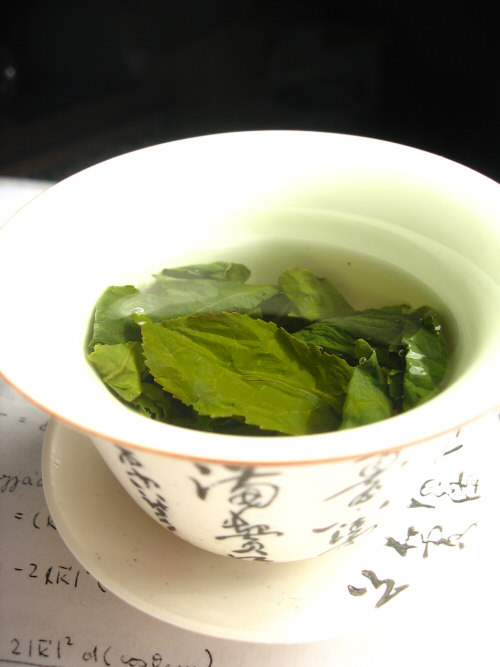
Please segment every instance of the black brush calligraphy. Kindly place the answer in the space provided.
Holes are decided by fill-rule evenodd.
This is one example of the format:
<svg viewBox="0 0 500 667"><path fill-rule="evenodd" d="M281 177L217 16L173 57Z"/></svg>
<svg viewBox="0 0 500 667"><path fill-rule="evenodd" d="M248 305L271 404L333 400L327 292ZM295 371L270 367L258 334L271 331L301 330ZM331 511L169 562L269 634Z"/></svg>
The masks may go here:
<svg viewBox="0 0 500 667"><path fill-rule="evenodd" d="M391 548L402 557L406 557L409 551L416 549L421 552L424 559L429 557L431 547L439 547L444 546L450 548L457 548L461 551L465 546L464 538L471 529L477 526L477 523L473 522L464 531L447 533L442 525L436 524L429 530L421 531L416 529L412 526L408 528L405 539L401 541L391 536L386 537L386 546Z"/></svg>
<svg viewBox="0 0 500 667"><path fill-rule="evenodd" d="M119 460L125 467L130 483L134 486L143 502L151 509L156 519L167 527L172 532L176 530L169 516L169 505L165 496L161 490L161 485L150 476L145 474L143 468L143 464L134 453L123 447L118 446L119 456Z"/></svg>
<svg viewBox="0 0 500 667"><path fill-rule="evenodd" d="M284 532L272 528L269 524L257 521L252 516L256 510L260 511L270 507L278 495L279 487L275 480L269 481L280 474L273 471L260 471L252 466L224 466L231 474L220 479L211 480L212 468L206 465L202 466L196 465L196 469L201 477L191 477L195 487L196 494L200 500L207 500L210 491L216 487L228 485L228 491L227 500L230 507L228 516L223 520L222 527L225 533L215 536L215 539L237 541L238 546L233 547L227 555L237 559L269 560L268 555L267 539L271 536L276 537L282 536Z"/></svg>
<svg viewBox="0 0 500 667"><path fill-rule="evenodd" d="M382 595L375 604L375 607L378 608L384 605L395 597L404 590L408 588L410 584L405 584L398 586L395 585L395 580L390 578L381 579L371 570L364 570L360 573L369 580L375 590L383 586L385 587ZM365 587L356 587L352 585L348 585L348 590L351 595L355 597L360 597L365 595L369 590Z"/></svg>
<svg viewBox="0 0 500 667"><path fill-rule="evenodd" d="M481 498L479 491L479 481L477 477L473 475L467 475L463 471L458 474L458 478L451 481L446 481L433 478L427 479L421 486L419 490L419 497L411 499L409 507L414 508L419 507L435 509L438 503L445 501L455 504L460 504L477 500Z"/></svg>

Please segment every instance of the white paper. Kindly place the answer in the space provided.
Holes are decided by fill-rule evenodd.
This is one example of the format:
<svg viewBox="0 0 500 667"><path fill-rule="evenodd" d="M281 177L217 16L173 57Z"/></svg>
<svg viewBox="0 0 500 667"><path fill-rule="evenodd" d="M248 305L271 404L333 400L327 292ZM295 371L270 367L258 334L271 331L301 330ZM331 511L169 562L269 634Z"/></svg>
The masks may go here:
<svg viewBox="0 0 500 667"><path fill-rule="evenodd" d="M126 665L133 667L267 667L433 665L466 665L497 664L497 606L500 593L498 506L500 431L498 415L490 414L456 434L456 445L421 485L409 491L409 507L381 533L378 548L366 555L366 569L350 575L344 586L346 600L372 612L373 624L354 629L348 636L312 644L287 645L242 643L196 634L158 621L117 598L90 575L63 544L45 503L41 474L41 451L47 416L0 380L0 664L57 667L116 667ZM405 612L390 615L391 623L376 622L388 608Z"/></svg>

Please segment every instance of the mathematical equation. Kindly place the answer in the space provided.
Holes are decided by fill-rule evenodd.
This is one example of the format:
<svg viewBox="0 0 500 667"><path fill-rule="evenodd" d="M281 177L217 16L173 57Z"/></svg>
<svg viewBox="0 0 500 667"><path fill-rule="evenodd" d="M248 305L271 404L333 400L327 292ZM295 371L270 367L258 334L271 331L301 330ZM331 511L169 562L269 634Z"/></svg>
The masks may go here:
<svg viewBox="0 0 500 667"><path fill-rule="evenodd" d="M36 472L34 473L21 476L13 474L4 473L0 474L0 494L9 493L13 493L23 488L29 487L38 488L43 488L43 483L42 478L40 473Z"/></svg>
<svg viewBox="0 0 500 667"><path fill-rule="evenodd" d="M14 519L28 524L38 531L47 528L53 530L57 530L50 514L46 511L37 511L33 512L17 511L14 515Z"/></svg>
<svg viewBox="0 0 500 667"><path fill-rule="evenodd" d="M207 647L195 662L185 663L173 662L158 650L145 652L126 652L114 645L83 645L67 634L60 638L50 638L14 637L10 639L7 652L0 656L0 663L31 666L41 664L50 661L51 665L60 665L64 667L70 660L72 665L80 664L85 665L99 665L105 667L125 666L132 667L211 667L215 665L211 651Z"/></svg>
<svg viewBox="0 0 500 667"><path fill-rule="evenodd" d="M21 563L13 568L14 572L18 573L18 576L45 586L55 586L63 588L76 589L82 586L83 582L88 580L97 586L98 590L105 593L106 589L96 580L92 576L87 570L80 569L73 565L64 564L59 564L41 565L36 562Z"/></svg>

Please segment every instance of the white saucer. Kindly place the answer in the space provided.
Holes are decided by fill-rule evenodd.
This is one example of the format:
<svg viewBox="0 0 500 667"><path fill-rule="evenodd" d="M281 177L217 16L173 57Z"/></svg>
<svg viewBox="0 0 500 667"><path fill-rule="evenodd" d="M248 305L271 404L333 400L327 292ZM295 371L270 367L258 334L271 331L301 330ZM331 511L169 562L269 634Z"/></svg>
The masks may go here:
<svg viewBox="0 0 500 667"><path fill-rule="evenodd" d="M141 611L175 626L215 637L265 643L294 643L330 639L371 627L380 622L389 623L392 631L399 619L429 607L429 595L440 596L440 610L453 607L458 601L453 598L455 569L459 568L463 582L468 567L473 570L478 521L465 537L467 548L441 549L434 542L432 558L424 558L416 546L405 558L387 545L387 535L403 539L410 522L417 523L418 509L390 532L374 532L364 541L307 561L279 564L233 560L199 550L173 535L149 518L119 485L89 440L52 419L45 435L43 457L44 488L49 509L62 539L84 567L110 591ZM381 604L384 593L394 594L400 586L401 591ZM467 593L462 585L459 596L462 604ZM461 523L473 523L470 517ZM432 525L439 523L434 516Z"/></svg>

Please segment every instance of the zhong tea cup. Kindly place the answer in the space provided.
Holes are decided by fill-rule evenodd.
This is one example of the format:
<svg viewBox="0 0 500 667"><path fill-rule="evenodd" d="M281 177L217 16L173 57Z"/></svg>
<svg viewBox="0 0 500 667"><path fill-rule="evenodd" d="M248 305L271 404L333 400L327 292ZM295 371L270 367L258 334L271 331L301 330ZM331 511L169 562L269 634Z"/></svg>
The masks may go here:
<svg viewBox="0 0 500 667"><path fill-rule="evenodd" d="M0 285L3 321L0 331L0 370L9 383L55 418L88 435L112 472L139 505L167 530L205 550L238 559L270 561L301 560L359 543L392 512L408 504L410 487L443 452L459 427L500 406L500 231L500 193L498 184L462 165L416 149L369 138L313 132L259 131L215 135L176 141L140 150L103 162L54 185L15 214L0 230ZM102 383L88 361L87 345L94 304L107 285L138 284L162 268L217 260L246 263L257 280L270 281L288 266L304 266L336 282L359 308L429 300L442 314L449 346L449 373L439 394L416 408L378 422L334 432L292 436L243 436L197 431L153 420L124 406Z"/></svg>

